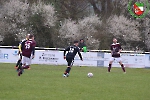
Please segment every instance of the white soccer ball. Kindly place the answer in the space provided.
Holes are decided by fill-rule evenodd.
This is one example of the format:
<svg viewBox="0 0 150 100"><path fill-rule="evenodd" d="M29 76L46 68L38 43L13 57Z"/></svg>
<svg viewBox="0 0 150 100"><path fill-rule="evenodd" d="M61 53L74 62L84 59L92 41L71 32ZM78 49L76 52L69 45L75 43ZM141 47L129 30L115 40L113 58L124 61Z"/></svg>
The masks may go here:
<svg viewBox="0 0 150 100"><path fill-rule="evenodd" d="M92 76L93 78L93 73L89 72L87 75L87 77L91 78Z"/></svg>

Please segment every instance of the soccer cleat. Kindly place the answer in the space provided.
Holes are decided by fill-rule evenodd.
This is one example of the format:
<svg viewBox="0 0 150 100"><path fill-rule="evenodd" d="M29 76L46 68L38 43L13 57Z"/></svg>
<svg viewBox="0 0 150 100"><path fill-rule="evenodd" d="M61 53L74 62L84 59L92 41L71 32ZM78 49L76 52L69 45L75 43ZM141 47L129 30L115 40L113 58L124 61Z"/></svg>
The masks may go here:
<svg viewBox="0 0 150 100"><path fill-rule="evenodd" d="M63 77L67 77L64 73L63 76Z"/></svg>
<svg viewBox="0 0 150 100"><path fill-rule="evenodd" d="M126 74L126 72L123 72L123 74Z"/></svg>
<svg viewBox="0 0 150 100"><path fill-rule="evenodd" d="M67 74L63 74L63 77L69 77L69 73L65 73Z"/></svg>
<svg viewBox="0 0 150 100"><path fill-rule="evenodd" d="M20 68L18 71L18 75L19 77L22 73L23 75L24 69L21 70Z"/></svg>
<svg viewBox="0 0 150 100"><path fill-rule="evenodd" d="M19 72L21 69L19 68L20 69L17 68L16 72ZM23 74L24 70L24 69L22 69L22 72Z"/></svg>
<svg viewBox="0 0 150 100"><path fill-rule="evenodd" d="M67 73L66 76L69 77L69 73Z"/></svg>
<svg viewBox="0 0 150 100"><path fill-rule="evenodd" d="M32 69L30 68L29 66L28 70Z"/></svg>

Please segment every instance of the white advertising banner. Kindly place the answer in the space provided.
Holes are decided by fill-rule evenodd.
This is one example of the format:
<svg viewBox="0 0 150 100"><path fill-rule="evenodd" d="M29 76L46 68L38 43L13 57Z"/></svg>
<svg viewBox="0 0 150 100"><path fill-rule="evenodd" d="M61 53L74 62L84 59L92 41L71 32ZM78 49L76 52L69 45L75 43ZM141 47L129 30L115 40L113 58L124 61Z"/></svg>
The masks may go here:
<svg viewBox="0 0 150 100"><path fill-rule="evenodd" d="M0 49L0 62L5 63L16 63L18 59L19 58L17 52L18 54L18 50L12 49Z"/></svg>
<svg viewBox="0 0 150 100"><path fill-rule="evenodd" d="M78 57L78 53L76 56L74 60L74 65L79 66L93 66L97 67L97 61L98 57L97 59L97 53L92 52L88 53L90 52L84 52L82 53L81 53L83 57L83 61L81 61L79 55Z"/></svg>
<svg viewBox="0 0 150 100"><path fill-rule="evenodd" d="M63 58L63 52L62 51L58 51L46 50L36 50L35 54L35 58L32 60L32 64L43 64L58 65L62 65L66 64L64 59Z"/></svg>
<svg viewBox="0 0 150 100"><path fill-rule="evenodd" d="M63 51L59 51L45 50L36 50L35 58L33 59L32 63L35 64L44 64L59 65L67 65L67 63L65 59L63 57ZM98 61L94 60L97 56L97 53L82 53L82 54L84 61L81 61L78 55L78 53L76 56L74 60L74 65L79 66L95 66L96 68L97 64L97 62Z"/></svg>
<svg viewBox="0 0 150 100"><path fill-rule="evenodd" d="M121 56L122 61L125 66L125 67L136 68L144 68L145 66L145 54L134 54L126 53L122 53ZM110 57L111 59L111 54L109 53L105 53L104 59L105 57L106 61L104 61L104 66L107 67L108 67L109 61ZM112 66L116 67L120 67L121 66L117 63L119 62L114 61L112 65Z"/></svg>
<svg viewBox="0 0 150 100"><path fill-rule="evenodd" d="M78 53L74 60L74 65L77 66L85 66L102 67L108 67L110 56L111 58L111 54L110 53L94 52L88 52L84 53L83 51L82 55L83 57L83 61L81 61L78 55ZM45 50L36 50L35 54L35 58L32 60L32 64L42 64L59 65L67 65L67 63L66 61L63 57L63 51ZM123 63L126 66L124 67L137 68L142 68L149 67L150 69L150 54L138 54L122 53L121 56ZM19 57L18 54L17 56L18 50L16 49L2 49L1 47L0 52L0 62L3 63L16 63ZM120 67L120 65L115 61L112 66L116 67Z"/></svg>
<svg viewBox="0 0 150 100"><path fill-rule="evenodd" d="M145 68L150 68L150 54L145 54Z"/></svg>
<svg viewBox="0 0 150 100"><path fill-rule="evenodd" d="M43 64L58 65L67 65L67 63L65 59L63 57L63 51L59 51L47 50L36 50L35 54L35 58L32 60L32 64ZM82 54L84 61L81 61L79 58L78 53L77 56L75 58L74 65L79 66L95 66L96 68L97 64L97 59L98 59L96 51L95 53L91 53L87 52L88 53L82 53ZM17 55L18 51L17 49L0 49L0 62L5 63L16 63L19 58L18 53Z"/></svg>

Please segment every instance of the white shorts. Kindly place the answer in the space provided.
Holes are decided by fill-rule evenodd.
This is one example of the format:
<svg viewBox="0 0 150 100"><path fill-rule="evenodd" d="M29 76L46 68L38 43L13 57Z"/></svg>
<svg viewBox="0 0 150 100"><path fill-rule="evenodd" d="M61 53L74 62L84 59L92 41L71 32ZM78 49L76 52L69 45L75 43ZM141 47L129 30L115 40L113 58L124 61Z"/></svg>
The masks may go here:
<svg viewBox="0 0 150 100"><path fill-rule="evenodd" d="M31 58L30 58L23 56L22 57L22 64L29 65L31 65Z"/></svg>
<svg viewBox="0 0 150 100"><path fill-rule="evenodd" d="M116 57L118 58L114 57L111 57L110 60L111 61L115 62L114 61L118 62L118 63L122 61L121 57Z"/></svg>

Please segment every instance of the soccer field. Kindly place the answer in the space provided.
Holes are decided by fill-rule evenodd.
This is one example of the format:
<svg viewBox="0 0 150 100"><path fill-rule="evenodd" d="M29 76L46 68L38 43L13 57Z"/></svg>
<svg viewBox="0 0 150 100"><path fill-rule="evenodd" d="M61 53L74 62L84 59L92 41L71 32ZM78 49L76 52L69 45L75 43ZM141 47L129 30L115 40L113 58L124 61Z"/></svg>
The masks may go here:
<svg viewBox="0 0 150 100"><path fill-rule="evenodd" d="M17 73L14 68L15 64L2 64L1 62L0 67L0 100L150 100L150 69L133 69L127 68L127 73L125 74L124 75L121 68L112 68L112 72L111 73L107 73L107 68L89 67L78 67L74 66L71 71L70 76L67 78L62 77L63 72L66 68L66 66L61 66L39 65L32 65L30 70L25 70L25 72L19 77L18 78ZM92 78L88 78L87 75L88 72L92 72L95 76Z"/></svg>

